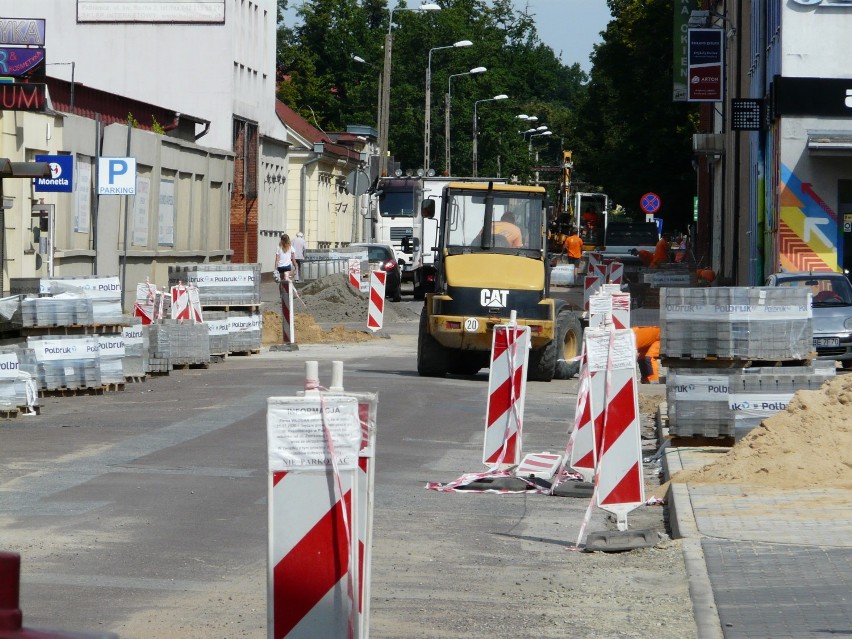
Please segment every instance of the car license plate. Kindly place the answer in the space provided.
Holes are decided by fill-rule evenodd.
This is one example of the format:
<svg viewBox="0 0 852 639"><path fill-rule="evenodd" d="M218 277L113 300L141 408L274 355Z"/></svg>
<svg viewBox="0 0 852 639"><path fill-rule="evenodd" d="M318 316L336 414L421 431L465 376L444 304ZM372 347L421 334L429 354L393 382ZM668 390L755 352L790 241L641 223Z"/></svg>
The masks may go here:
<svg viewBox="0 0 852 639"><path fill-rule="evenodd" d="M827 337L825 338L813 338L813 343L814 347L818 348L823 347L838 347L840 342L838 337Z"/></svg>

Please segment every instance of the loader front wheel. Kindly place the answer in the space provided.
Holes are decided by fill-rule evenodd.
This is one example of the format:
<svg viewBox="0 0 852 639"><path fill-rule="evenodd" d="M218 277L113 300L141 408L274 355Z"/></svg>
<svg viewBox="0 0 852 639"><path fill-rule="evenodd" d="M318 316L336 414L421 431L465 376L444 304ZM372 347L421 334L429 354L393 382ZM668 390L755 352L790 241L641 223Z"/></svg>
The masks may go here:
<svg viewBox="0 0 852 639"><path fill-rule="evenodd" d="M449 354L447 349L436 340L428 331L428 321L427 312L425 307L421 314L419 328L417 356L417 371L420 376L429 377L445 377L448 371L449 363Z"/></svg>

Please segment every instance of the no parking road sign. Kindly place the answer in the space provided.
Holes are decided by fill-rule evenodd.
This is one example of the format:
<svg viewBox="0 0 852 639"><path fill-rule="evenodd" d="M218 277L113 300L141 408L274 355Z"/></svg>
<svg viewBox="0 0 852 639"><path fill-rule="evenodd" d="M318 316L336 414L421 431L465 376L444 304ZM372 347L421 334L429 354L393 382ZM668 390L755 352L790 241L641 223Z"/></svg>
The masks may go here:
<svg viewBox="0 0 852 639"><path fill-rule="evenodd" d="M652 192L650 192L643 195L640 200L640 205L643 212L651 214L656 213L660 210L661 202L659 196Z"/></svg>

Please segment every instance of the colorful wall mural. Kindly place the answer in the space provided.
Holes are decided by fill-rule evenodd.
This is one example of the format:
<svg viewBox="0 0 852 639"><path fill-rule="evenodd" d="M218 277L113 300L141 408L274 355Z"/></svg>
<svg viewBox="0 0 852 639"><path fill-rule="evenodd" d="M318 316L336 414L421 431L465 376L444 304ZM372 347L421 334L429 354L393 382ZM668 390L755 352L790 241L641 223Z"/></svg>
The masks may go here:
<svg viewBox="0 0 852 639"><path fill-rule="evenodd" d="M781 168L781 187L779 201L778 240L778 257L781 271L839 271L838 240L839 236L838 216L808 182L804 182L782 163Z"/></svg>

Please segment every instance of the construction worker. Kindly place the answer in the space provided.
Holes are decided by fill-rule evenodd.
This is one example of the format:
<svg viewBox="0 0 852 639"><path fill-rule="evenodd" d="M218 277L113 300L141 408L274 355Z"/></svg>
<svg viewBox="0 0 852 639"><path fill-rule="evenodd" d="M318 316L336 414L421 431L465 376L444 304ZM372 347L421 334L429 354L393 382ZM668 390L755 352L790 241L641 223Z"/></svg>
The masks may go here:
<svg viewBox="0 0 852 639"><path fill-rule="evenodd" d="M668 234L663 234L657 244L650 264L651 268L655 268L662 264L668 263L670 261L669 252L669 246L670 242Z"/></svg>
<svg viewBox="0 0 852 639"><path fill-rule="evenodd" d="M583 241L574 229L572 227L572 232L565 240L563 247L563 253L567 254L569 264L578 265L582 255Z"/></svg>
<svg viewBox="0 0 852 639"><path fill-rule="evenodd" d="M506 240L509 246L515 248L523 246L523 239L521 230L515 223L515 217L513 213L509 212L505 212L501 217L500 221L493 222L492 226L494 234L502 235Z"/></svg>
<svg viewBox="0 0 852 639"><path fill-rule="evenodd" d="M652 383L657 383L659 380L659 365L658 361L660 352L660 328L656 326L631 327L636 337L637 362L641 378L641 383L645 384Z"/></svg>

